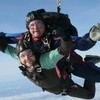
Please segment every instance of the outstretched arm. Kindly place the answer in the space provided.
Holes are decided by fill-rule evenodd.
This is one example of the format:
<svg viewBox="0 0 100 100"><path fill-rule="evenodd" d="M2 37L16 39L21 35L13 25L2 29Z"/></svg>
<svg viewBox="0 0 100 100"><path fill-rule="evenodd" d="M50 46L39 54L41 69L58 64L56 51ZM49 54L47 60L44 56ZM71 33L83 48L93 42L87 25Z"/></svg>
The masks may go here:
<svg viewBox="0 0 100 100"><path fill-rule="evenodd" d="M24 33L25 32L21 33L8 33L0 32L0 37L3 37L1 36L5 37L8 44L16 44L22 37Z"/></svg>
<svg viewBox="0 0 100 100"><path fill-rule="evenodd" d="M16 60L20 61L19 60L19 59L16 52L16 47L14 47L10 45L8 45L7 48L6 48L4 53L7 54Z"/></svg>
<svg viewBox="0 0 100 100"><path fill-rule="evenodd" d="M18 59L16 51L16 47L14 47L10 45L9 46L4 35L3 35L1 36L0 37L0 51L4 53L8 54L15 59L19 60Z"/></svg>
<svg viewBox="0 0 100 100"><path fill-rule="evenodd" d="M81 38L77 39L75 47L75 49L84 50L88 50L94 46L97 41L100 41L100 25L98 22L98 24L93 26L90 30L88 34L85 35Z"/></svg>
<svg viewBox="0 0 100 100"><path fill-rule="evenodd" d="M79 37L73 42L75 42L74 49L77 49L83 51L91 49L96 43L96 41L92 41L89 36L89 32L87 35L86 33L83 37Z"/></svg>

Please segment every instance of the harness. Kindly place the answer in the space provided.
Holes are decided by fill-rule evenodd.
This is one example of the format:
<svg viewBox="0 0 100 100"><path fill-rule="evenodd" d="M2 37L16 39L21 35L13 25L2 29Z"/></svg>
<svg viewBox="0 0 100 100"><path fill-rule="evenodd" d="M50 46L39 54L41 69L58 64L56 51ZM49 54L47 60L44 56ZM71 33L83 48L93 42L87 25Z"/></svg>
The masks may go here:
<svg viewBox="0 0 100 100"><path fill-rule="evenodd" d="M53 45L52 45L54 41L53 39L53 35L49 33L43 35L40 40L36 42L37 41L32 40L32 37L29 31L28 31L24 33L23 39L24 39L31 43L35 51L36 51L41 54L46 52L52 50L53 46L52 48Z"/></svg>
<svg viewBox="0 0 100 100"><path fill-rule="evenodd" d="M22 72L22 74L32 81L33 83L42 88L43 91L45 91L45 90L55 94L67 95L68 90L70 87L70 86L74 85L74 83L71 79L71 75L68 71L67 73L67 66L66 68L63 66L58 65L56 66L55 67L55 68L47 70L48 69L43 69L39 66L35 67L34 71L30 72L24 67L22 66L19 67Z"/></svg>
<svg viewBox="0 0 100 100"><path fill-rule="evenodd" d="M52 47L54 45L52 45L54 41L53 38L54 37L57 35L58 35L57 38L61 32L58 31L59 28L63 29L64 33L68 34L66 33L68 33L75 36L77 35L77 31L75 27L71 24L70 19L69 19L67 14L60 13L54 12L46 12L42 10L44 9L41 9L35 12L38 14L39 14L43 17L43 21L44 21L46 27L46 31L43 35L40 40L42 42L35 43L37 42L32 41L32 38L30 33L28 32L30 31L25 32L24 36L24 40L25 38L28 42L29 41L33 42L33 49L34 47L37 52L38 50L38 53L43 53L54 49L56 48ZM58 7L60 6L60 2L58 0ZM31 18L31 13L33 16L33 14L31 11L29 18Z"/></svg>
<svg viewBox="0 0 100 100"><path fill-rule="evenodd" d="M48 69L42 69L40 66L36 67L35 68L33 72L29 72L25 67L21 66L20 69L22 70L22 74L25 76L38 86L42 87L43 90L46 90L52 93L57 94L67 95L68 90L70 86L74 85L74 83L71 79L71 75L70 72L67 72L68 68L66 67L69 66L68 61L66 65L66 66L61 64L60 66L58 62L58 64L55 68L47 70ZM47 22L46 25L48 26L49 30L49 32L48 32L41 37L41 41L40 41L36 44L37 43L33 41L32 38L31 34L30 34L28 30L25 34L24 33L23 39L25 39L31 43L33 44L33 46L34 50L38 52L40 54L41 54L48 51L55 49L52 44L55 44L52 42L54 42L53 38L55 34L52 34L52 30L58 27L56 25L58 24L59 27L62 27L61 25L64 24L63 26L64 29L68 28L70 25L70 18L69 20L68 15L60 14L53 12L47 12L49 13L45 12L47 13L43 13L43 17L45 18L45 22ZM62 18L66 20L62 21ZM58 22L57 24L55 23ZM52 22L53 20L53 24Z"/></svg>

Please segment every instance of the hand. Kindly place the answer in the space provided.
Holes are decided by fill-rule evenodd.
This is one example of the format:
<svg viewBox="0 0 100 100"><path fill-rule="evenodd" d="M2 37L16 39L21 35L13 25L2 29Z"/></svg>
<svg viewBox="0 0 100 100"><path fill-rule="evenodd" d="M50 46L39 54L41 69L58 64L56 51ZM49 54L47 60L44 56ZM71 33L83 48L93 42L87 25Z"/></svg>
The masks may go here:
<svg viewBox="0 0 100 100"><path fill-rule="evenodd" d="M0 51L4 52L7 46L6 37L5 39L5 34L2 32L0 32Z"/></svg>
<svg viewBox="0 0 100 100"><path fill-rule="evenodd" d="M100 23L99 23L95 26L94 26L90 29L89 36L91 40L96 41L100 41Z"/></svg>
<svg viewBox="0 0 100 100"><path fill-rule="evenodd" d="M68 33L64 31L62 27L58 27L53 29L52 30L52 34L56 36L57 37L61 37L64 41L68 41L71 40L71 35Z"/></svg>

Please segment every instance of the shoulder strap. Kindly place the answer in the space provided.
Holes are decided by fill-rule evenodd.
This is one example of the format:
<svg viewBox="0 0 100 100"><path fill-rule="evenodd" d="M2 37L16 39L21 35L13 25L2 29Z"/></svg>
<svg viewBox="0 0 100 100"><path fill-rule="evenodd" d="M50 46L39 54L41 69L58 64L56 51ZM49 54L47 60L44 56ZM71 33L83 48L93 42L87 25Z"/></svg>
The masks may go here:
<svg viewBox="0 0 100 100"><path fill-rule="evenodd" d="M32 37L30 33L28 32L30 31L26 31L24 34L23 39L28 40L26 41L31 42L32 41Z"/></svg>

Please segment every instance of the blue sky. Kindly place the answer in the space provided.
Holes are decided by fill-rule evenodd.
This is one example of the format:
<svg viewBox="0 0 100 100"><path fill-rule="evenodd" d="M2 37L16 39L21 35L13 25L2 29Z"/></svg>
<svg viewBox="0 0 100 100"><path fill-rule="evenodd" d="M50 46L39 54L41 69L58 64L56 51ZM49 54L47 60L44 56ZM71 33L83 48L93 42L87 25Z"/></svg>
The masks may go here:
<svg viewBox="0 0 100 100"><path fill-rule="evenodd" d="M14 33L26 31L25 22L25 18L26 14L30 11L35 10L42 8L43 8L47 11L57 11L56 4L56 0L0 0L0 31L11 33ZM89 31L89 30L93 25L98 23L99 21L100 23L100 0L65 0L61 0L61 11L62 13L66 13L68 14L70 19L71 19L72 24L76 26L78 30L79 34L79 36L82 36ZM5 77L17 77L17 75L20 75L20 72L18 68L19 63L10 57L2 53L0 53L0 79L4 78ZM83 56L86 54L96 54L100 55L100 43L98 42L95 47L85 52L77 51L78 52Z"/></svg>

